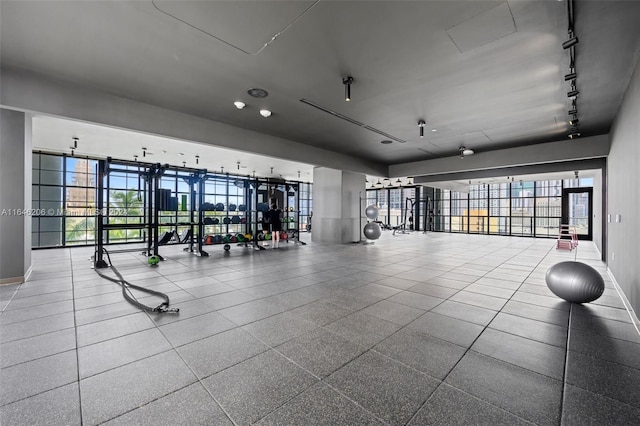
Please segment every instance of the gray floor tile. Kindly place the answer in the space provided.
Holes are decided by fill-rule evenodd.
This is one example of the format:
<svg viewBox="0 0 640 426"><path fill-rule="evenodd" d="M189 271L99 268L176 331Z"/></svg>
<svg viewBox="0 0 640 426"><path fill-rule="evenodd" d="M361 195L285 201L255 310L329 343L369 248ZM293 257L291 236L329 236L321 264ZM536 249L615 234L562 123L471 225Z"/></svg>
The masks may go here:
<svg viewBox="0 0 640 426"><path fill-rule="evenodd" d="M439 298L446 299L450 297L459 291L459 290L447 287L445 287L433 284L424 283L420 283L408 289L408 290L414 293L419 293L425 295Z"/></svg>
<svg viewBox="0 0 640 426"><path fill-rule="evenodd" d="M401 327L396 324L359 312L357 312L324 327L330 331L341 335L349 340L366 348L370 348L379 342L392 334Z"/></svg>
<svg viewBox="0 0 640 426"><path fill-rule="evenodd" d="M359 310L374 304L383 299L382 297L374 296L367 294L359 294L348 291L339 291L331 296L323 300L325 300L347 309L355 310Z"/></svg>
<svg viewBox="0 0 640 426"><path fill-rule="evenodd" d="M488 328L480 336L470 349L483 354L522 367L558 380L562 380L563 376L565 359L565 350L559 347L550 345Z"/></svg>
<svg viewBox="0 0 640 426"><path fill-rule="evenodd" d="M462 425L529 425L532 424L504 410L450 386L443 383L416 414L409 424L413 426L418 425L449 425L453 426Z"/></svg>
<svg viewBox="0 0 640 426"><path fill-rule="evenodd" d="M246 332L239 328L235 328L195 342L179 347L177 350L182 357L199 378L204 378L232 366L269 349L270 348Z"/></svg>
<svg viewBox="0 0 640 426"><path fill-rule="evenodd" d="M622 364L633 368L640 369L640 344L591 333L583 330L576 329L571 331L570 346L570 350L579 352L608 361Z"/></svg>
<svg viewBox="0 0 640 426"><path fill-rule="evenodd" d="M547 377L498 360L470 352L461 361L446 379L446 383L451 385L527 420L537 424L558 425L560 418L562 391L562 382Z"/></svg>
<svg viewBox="0 0 640 426"><path fill-rule="evenodd" d="M484 329L484 327L476 324L431 312L429 312L408 325L408 328L458 345L464 347L470 347L471 345Z"/></svg>
<svg viewBox="0 0 640 426"><path fill-rule="evenodd" d="M364 348L351 342L345 338L341 336L322 329L317 329L294 339L276 348L281 353L308 371L321 378L325 377L332 373L365 351Z"/></svg>
<svg viewBox="0 0 640 426"><path fill-rule="evenodd" d="M143 311L132 314L89 324L77 327L77 338L78 346L80 347L96 343L147 329L154 327L154 324Z"/></svg>
<svg viewBox="0 0 640 426"><path fill-rule="evenodd" d="M404 291L389 298L388 300L391 301L427 311L433 308L441 303L445 299L430 296L409 291Z"/></svg>
<svg viewBox="0 0 640 426"><path fill-rule="evenodd" d="M70 300L73 298L73 294L71 290L52 293L44 294L21 298L14 297L8 305L6 311L34 306L46 305L46 304L58 302L66 300Z"/></svg>
<svg viewBox="0 0 640 426"><path fill-rule="evenodd" d="M32 361L4 368L0 372L1 385L0 390L0 406L13 402L77 381L77 362L75 349Z"/></svg>
<svg viewBox="0 0 640 426"><path fill-rule="evenodd" d="M466 321L485 326L494 318L497 313L496 311L470 305L447 300L432 310L432 312Z"/></svg>
<svg viewBox="0 0 640 426"><path fill-rule="evenodd" d="M414 320L426 312L424 310L387 300L383 300L362 310L361 312L400 325L405 325Z"/></svg>
<svg viewBox="0 0 640 426"><path fill-rule="evenodd" d="M299 424L332 426L337 425L382 425L383 423L361 408L334 390L323 384L319 383L310 388L256 423L258 425L294 425Z"/></svg>
<svg viewBox="0 0 640 426"><path fill-rule="evenodd" d="M544 322L521 317L504 313L499 313L489 325L490 328L517 335L523 337L559 347L566 348L567 338L567 328Z"/></svg>
<svg viewBox="0 0 640 426"><path fill-rule="evenodd" d="M495 297L471 292L466 289L457 293L448 299L450 301L463 303L488 309L498 311L506 304L507 300L503 298Z"/></svg>
<svg viewBox="0 0 640 426"><path fill-rule="evenodd" d="M591 392L575 387L571 385L567 385L565 390L562 417L562 424L567 426L572 425L580 426L587 425L599 426L600 425L630 425L637 424L640 417L640 409L631 406Z"/></svg>
<svg viewBox="0 0 640 426"><path fill-rule="evenodd" d="M181 424L196 425L233 425L231 421L204 388L199 383L195 383L125 414L104 424L107 425L149 425L153 424L160 425L177 425Z"/></svg>
<svg viewBox="0 0 640 426"><path fill-rule="evenodd" d="M318 382L315 378L273 351L268 351L207 378L203 382L212 394L236 424L249 424L260 419L309 387Z"/></svg>
<svg viewBox="0 0 640 426"><path fill-rule="evenodd" d="M308 304L292 310L290 312L302 318L313 322L321 326L329 324L338 320L352 313L353 309L348 309L334 304L325 300L319 300L319 301Z"/></svg>
<svg viewBox="0 0 640 426"><path fill-rule="evenodd" d="M283 312L285 309L275 304L262 300L257 300L235 306L220 310L219 312L237 325L244 325Z"/></svg>
<svg viewBox="0 0 640 426"><path fill-rule="evenodd" d="M387 298L401 291L402 290L389 286L382 285L379 283L370 283L351 290L351 292L355 294L359 294L368 295L381 298Z"/></svg>
<svg viewBox="0 0 640 426"><path fill-rule="evenodd" d="M432 277L425 280L425 283L437 285L458 290L460 290L467 287L470 283L466 281L463 281L450 278L446 278L441 276L437 277Z"/></svg>
<svg viewBox="0 0 640 426"><path fill-rule="evenodd" d="M96 424L106 421L137 408L195 382L196 378L174 351L168 351L88 378L80 381L83 420L84 424Z"/></svg>
<svg viewBox="0 0 640 426"><path fill-rule="evenodd" d="M379 284L395 288L402 290L405 290L417 284L414 280L409 280L398 277L390 276L392 277L386 277L375 282Z"/></svg>
<svg viewBox="0 0 640 426"><path fill-rule="evenodd" d="M310 331L318 327L318 325L310 321L308 321L288 312L284 312L262 320L257 321L242 327L243 329L262 341L271 346L277 346L300 335Z"/></svg>
<svg viewBox="0 0 640 426"><path fill-rule="evenodd" d="M574 311L571 318L571 329L585 330L591 333L632 342L636 343L640 343L640 335L633 324L629 322L616 321L581 313Z"/></svg>
<svg viewBox="0 0 640 426"><path fill-rule="evenodd" d="M631 322L628 312L624 309L615 308L590 304L575 304L574 308L574 312L578 314L590 315L602 318L611 320L615 320L623 322Z"/></svg>
<svg viewBox="0 0 640 426"><path fill-rule="evenodd" d="M569 303L557 297L553 297L521 292L517 292L513 295L512 300L534 305L561 310L569 311Z"/></svg>
<svg viewBox="0 0 640 426"><path fill-rule="evenodd" d="M491 296L505 299L509 299L513 294L514 290L496 287L487 285L480 284L476 283L472 284L464 289L465 292L470 292L482 294L487 296Z"/></svg>
<svg viewBox="0 0 640 426"><path fill-rule="evenodd" d="M79 326L115 318L124 316L126 315L140 313L140 309L129 303L116 303L108 305L93 307L88 309L76 310L75 316L76 318L76 325Z"/></svg>
<svg viewBox="0 0 640 426"><path fill-rule="evenodd" d="M73 311L73 301L71 300L62 301L49 304L47 304L46 310L41 307L31 307L9 311L4 311L0 317L0 327L14 323L51 316Z"/></svg>
<svg viewBox="0 0 640 426"><path fill-rule="evenodd" d="M235 324L216 312L212 312L202 315L160 326L160 330L174 347L177 347L207 337L211 336L230 329L235 328Z"/></svg>
<svg viewBox="0 0 640 426"><path fill-rule="evenodd" d="M5 343L20 339L42 335L52 332L74 327L73 311L64 313L14 323L6 325L2 325L2 333L0 333L0 342Z"/></svg>
<svg viewBox="0 0 640 426"><path fill-rule="evenodd" d="M574 351L569 351L568 356L566 382L576 386L639 408L640 408L640 370L632 368L619 364L610 362Z"/></svg>
<svg viewBox="0 0 640 426"><path fill-rule="evenodd" d="M501 312L521 317L527 318L552 324L567 328L568 327L569 321L569 312L565 310L560 310L534 305L527 304L527 303L510 300L503 308Z"/></svg>
<svg viewBox="0 0 640 426"><path fill-rule="evenodd" d="M5 368L12 365L29 361L58 353L67 351L76 348L75 337L75 329L70 328L59 331L24 339L17 340L4 344L0 344L0 354L1 368Z"/></svg>
<svg viewBox="0 0 640 426"><path fill-rule="evenodd" d="M475 284L494 287L506 289L510 290L514 290L514 291L520 287L522 283L516 280L506 280L486 277L482 277L473 284Z"/></svg>
<svg viewBox="0 0 640 426"><path fill-rule="evenodd" d="M238 290L219 294L199 299L208 305L215 310L219 310L243 304L255 300L255 297L249 295L243 292Z"/></svg>
<svg viewBox="0 0 640 426"><path fill-rule="evenodd" d="M28 425L32 426L69 425L81 425L79 393L77 382L71 384L56 388L2 407L0 410L0 424L7 425Z"/></svg>
<svg viewBox="0 0 640 426"><path fill-rule="evenodd" d="M393 425L402 425L408 422L414 414L440 383L439 381L375 352L369 351L348 364L327 378L325 382L337 389L386 422Z"/></svg>
<svg viewBox="0 0 640 426"><path fill-rule="evenodd" d="M82 347L78 349L78 358L80 377L81 379L157 354L171 349L171 346L160 332L154 328L112 339L91 345Z"/></svg>
<svg viewBox="0 0 640 426"><path fill-rule="evenodd" d="M442 380L464 354L465 349L459 346L407 329L403 329L374 347L374 350L406 364L433 377Z"/></svg>
<svg viewBox="0 0 640 426"><path fill-rule="evenodd" d="M472 283L478 280L480 277L476 275L471 275L453 272L447 272L440 275L439 276L440 278L444 278L452 280L460 281L468 283ZM432 281L427 281L436 284L438 284Z"/></svg>

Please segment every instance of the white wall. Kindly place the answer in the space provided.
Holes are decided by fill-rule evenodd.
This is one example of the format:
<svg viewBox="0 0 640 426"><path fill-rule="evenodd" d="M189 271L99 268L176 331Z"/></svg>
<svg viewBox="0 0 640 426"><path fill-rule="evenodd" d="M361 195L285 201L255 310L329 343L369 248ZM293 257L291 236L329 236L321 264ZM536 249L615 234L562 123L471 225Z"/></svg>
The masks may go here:
<svg viewBox="0 0 640 426"><path fill-rule="evenodd" d="M24 281L28 276L31 266L31 217L23 212L31 210L31 164L32 160L31 131L31 117L23 113L0 108L0 212L4 213L0 217L0 283L4 284Z"/></svg>
<svg viewBox="0 0 640 426"><path fill-rule="evenodd" d="M608 212L612 217L612 221L608 225L607 254L609 267L636 313L640 312L640 168L640 65L635 70L617 116L610 132L611 146L607 167L608 183ZM615 215L620 215L621 221L617 224Z"/></svg>

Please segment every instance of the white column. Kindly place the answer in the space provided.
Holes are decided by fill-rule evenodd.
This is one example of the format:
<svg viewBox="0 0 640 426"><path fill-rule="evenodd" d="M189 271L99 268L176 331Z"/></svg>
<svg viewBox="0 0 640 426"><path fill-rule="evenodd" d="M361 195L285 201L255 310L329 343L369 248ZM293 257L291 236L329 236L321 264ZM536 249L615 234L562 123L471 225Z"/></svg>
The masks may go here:
<svg viewBox="0 0 640 426"><path fill-rule="evenodd" d="M347 243L358 241L362 238L362 231L360 227L361 219L360 196L365 197L365 175L358 173L349 172L316 166L314 170L313 189L313 222L312 241L327 243Z"/></svg>
<svg viewBox="0 0 640 426"><path fill-rule="evenodd" d="M26 280L31 270L31 218L29 214L31 207L32 158L31 117L24 113L0 108L0 251L0 284L19 283Z"/></svg>

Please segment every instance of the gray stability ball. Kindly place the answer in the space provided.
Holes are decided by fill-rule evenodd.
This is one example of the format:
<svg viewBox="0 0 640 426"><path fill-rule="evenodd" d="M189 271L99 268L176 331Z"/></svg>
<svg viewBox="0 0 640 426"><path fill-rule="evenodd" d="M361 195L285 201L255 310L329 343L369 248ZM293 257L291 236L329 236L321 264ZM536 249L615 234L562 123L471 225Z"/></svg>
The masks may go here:
<svg viewBox="0 0 640 426"><path fill-rule="evenodd" d="M378 207L374 205L371 205L366 208L365 213L366 217L371 220L376 220L379 214L379 210Z"/></svg>
<svg viewBox="0 0 640 426"><path fill-rule="evenodd" d="M569 261L565 261L557 264L548 269L546 273L545 280L549 289L557 296L567 301L577 303L587 303L597 299L604 293L604 281L599 272L590 266L581 262Z"/></svg>
<svg viewBox="0 0 640 426"><path fill-rule="evenodd" d="M374 240L378 239L381 235L381 231L380 227L377 223L371 222L365 225L363 230L364 232L365 237L370 240Z"/></svg>

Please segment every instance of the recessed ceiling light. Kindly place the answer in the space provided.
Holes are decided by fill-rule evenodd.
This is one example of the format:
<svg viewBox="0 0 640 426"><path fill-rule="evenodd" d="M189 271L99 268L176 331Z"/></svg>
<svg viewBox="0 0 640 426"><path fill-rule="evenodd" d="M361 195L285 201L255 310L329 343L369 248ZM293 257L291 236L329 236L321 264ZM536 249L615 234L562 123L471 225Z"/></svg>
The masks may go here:
<svg viewBox="0 0 640 426"><path fill-rule="evenodd" d="M435 129L430 130L433 132L437 132L437 129L433 128Z"/></svg>
<svg viewBox="0 0 640 426"><path fill-rule="evenodd" d="M166 150L162 150L162 153L165 154L168 152Z"/></svg>
<svg viewBox="0 0 640 426"><path fill-rule="evenodd" d="M268 96L268 92L266 90L258 88L251 88L246 92L251 96L257 98L264 98Z"/></svg>
<svg viewBox="0 0 640 426"><path fill-rule="evenodd" d="M179 153L180 156L184 156L184 153Z"/></svg>
<svg viewBox="0 0 640 426"><path fill-rule="evenodd" d="M464 153L462 154L466 156L470 155L473 155L474 153L475 152L471 149L464 149L462 153Z"/></svg>
<svg viewBox="0 0 640 426"><path fill-rule="evenodd" d="M242 109L246 106L244 102L239 101L235 101L237 102L234 102L235 107L238 109Z"/></svg>
<svg viewBox="0 0 640 426"><path fill-rule="evenodd" d="M265 109L261 109L259 114L266 118L271 116L272 114L273 113L269 110Z"/></svg>
<svg viewBox="0 0 640 426"><path fill-rule="evenodd" d="M383 140L379 143L384 144L390 144L393 142L390 140Z"/></svg>

